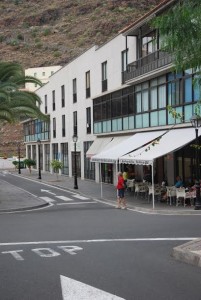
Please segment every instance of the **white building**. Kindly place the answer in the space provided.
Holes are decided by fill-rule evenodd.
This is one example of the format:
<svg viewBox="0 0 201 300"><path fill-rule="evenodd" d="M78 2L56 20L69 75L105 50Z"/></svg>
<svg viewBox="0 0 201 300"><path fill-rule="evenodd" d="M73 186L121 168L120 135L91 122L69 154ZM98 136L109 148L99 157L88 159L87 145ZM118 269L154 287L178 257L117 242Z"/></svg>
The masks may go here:
<svg viewBox="0 0 201 300"><path fill-rule="evenodd" d="M90 163L90 157L86 157L86 153L95 138L93 131L93 115L92 111L93 105L92 99L101 95L107 94L109 92L114 92L122 86L122 71L125 66L126 61L125 54L125 38L120 34L115 37L105 44L100 47L94 46L76 58L50 77L49 82L35 92L41 97L43 103L41 107L42 112L50 115L50 128L42 122L35 120L25 123L25 140L27 152L27 156L37 160L38 152L38 148L35 143L39 138L42 142L41 151L41 170L50 171L49 162L54 159L60 159L63 163L62 174L73 176L74 158L74 145L72 137L76 132L78 139L76 152L77 158L77 168L78 174L82 179L86 178L99 180L97 171L95 177L95 168L93 163ZM135 60L134 52L129 52L130 60ZM135 42L133 39L130 44L135 48ZM116 132L117 136L122 133Z"/></svg>
<svg viewBox="0 0 201 300"><path fill-rule="evenodd" d="M51 76L60 69L63 67L61 66L48 66L50 67L45 67L29 68L25 70L25 76L31 76L35 77L41 81L44 84L48 82L50 77ZM36 84L30 83L26 83L25 88L31 91L34 91L38 89L40 87Z"/></svg>
<svg viewBox="0 0 201 300"><path fill-rule="evenodd" d="M181 175L186 182L190 182L195 175L196 164L193 149L189 146L195 136L194 130L189 122L199 97L199 90L191 84L196 75L194 71L190 70L176 74L172 70L172 57L160 49L160 37L158 32L149 27L148 21L155 16L162 13L177 1L164 0L163 2L137 21L126 28L118 35L100 47L92 47L50 77L49 82L37 91L43 102L40 109L45 113L50 115L50 127L39 120L30 121L25 124L25 140L27 152L27 156L37 160L38 155L37 140L40 139L42 143L41 152L41 170L50 171L49 162L53 159L60 159L63 163L62 174L73 176L74 172L74 155L76 154L78 175L83 179L92 179L97 181L101 180L110 183L115 183L117 167L124 168L124 163L128 164L130 175L141 179L145 173L153 171L157 181L162 182L165 178L169 184L173 184L175 175ZM145 152L144 145L149 145L174 125L174 129L168 136L168 141L162 141L145 155L134 151L140 148ZM167 105L170 105L184 116L184 122L176 121L168 114ZM74 151L73 135L78 135L77 151ZM118 166L119 161L123 164Z"/></svg>

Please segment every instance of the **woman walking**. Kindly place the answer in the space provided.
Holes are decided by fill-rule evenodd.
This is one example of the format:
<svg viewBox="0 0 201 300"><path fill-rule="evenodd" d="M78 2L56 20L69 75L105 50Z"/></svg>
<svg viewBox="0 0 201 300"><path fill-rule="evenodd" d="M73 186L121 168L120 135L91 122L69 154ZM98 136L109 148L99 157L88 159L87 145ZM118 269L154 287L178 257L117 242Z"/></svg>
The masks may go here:
<svg viewBox="0 0 201 300"><path fill-rule="evenodd" d="M120 208L124 209L128 208L126 206L126 200L124 195L125 189L124 179L121 171L120 173L119 171L118 176L118 180L116 188L117 188L117 204L116 208L117 208L121 209Z"/></svg>

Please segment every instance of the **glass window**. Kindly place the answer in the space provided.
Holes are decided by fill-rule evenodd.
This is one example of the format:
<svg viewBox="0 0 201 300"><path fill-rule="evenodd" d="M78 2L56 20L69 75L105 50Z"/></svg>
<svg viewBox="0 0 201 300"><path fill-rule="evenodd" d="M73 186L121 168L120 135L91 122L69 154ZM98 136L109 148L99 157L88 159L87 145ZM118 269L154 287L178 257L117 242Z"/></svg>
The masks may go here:
<svg viewBox="0 0 201 300"><path fill-rule="evenodd" d="M161 85L160 87L159 85L158 92L158 100L159 108L160 108L166 107L166 85Z"/></svg>
<svg viewBox="0 0 201 300"><path fill-rule="evenodd" d="M128 50L124 50L123 52L122 50L122 56L121 54L122 62L122 72L126 71L127 65L127 58Z"/></svg>
<svg viewBox="0 0 201 300"><path fill-rule="evenodd" d="M129 125L129 129L134 129L135 127L135 121L134 116L129 116L129 121L128 119Z"/></svg>
<svg viewBox="0 0 201 300"><path fill-rule="evenodd" d="M159 125L158 124L158 112L151 112L150 115L150 125L151 127Z"/></svg>
<svg viewBox="0 0 201 300"><path fill-rule="evenodd" d="M124 117L123 120L123 130L128 130L129 128L129 118L128 117Z"/></svg>
<svg viewBox="0 0 201 300"><path fill-rule="evenodd" d="M185 117L184 121L186 122L189 122L193 114L193 106L191 105L188 105L184 106L184 119Z"/></svg>
<svg viewBox="0 0 201 300"><path fill-rule="evenodd" d="M166 125L166 110L162 110L158 112L159 124L157 125Z"/></svg>
<svg viewBox="0 0 201 300"><path fill-rule="evenodd" d="M176 110L177 113L181 113L179 114L183 116L182 109L182 107L177 107ZM179 119L176 119L176 122L177 124L183 122ZM183 119L183 118L182 117L182 119Z"/></svg>
<svg viewBox="0 0 201 300"><path fill-rule="evenodd" d="M157 87L152 87L154 88L151 88L150 98L151 98L150 100L151 110L157 109Z"/></svg>
<svg viewBox="0 0 201 300"><path fill-rule="evenodd" d="M136 128L142 128L142 115L136 115Z"/></svg>
<svg viewBox="0 0 201 300"><path fill-rule="evenodd" d="M143 127L146 128L144 127L149 127L149 114L147 113L142 115L142 119Z"/></svg>
<svg viewBox="0 0 201 300"><path fill-rule="evenodd" d="M141 93L142 92L136 94L136 112L138 113L142 111L141 106Z"/></svg>
<svg viewBox="0 0 201 300"><path fill-rule="evenodd" d="M192 100L193 96L192 98L192 77L188 77L190 78L185 79L184 83L185 87L185 92L184 101L187 102L192 102L193 98Z"/></svg>
<svg viewBox="0 0 201 300"><path fill-rule="evenodd" d="M148 111L149 110L148 103L149 102L148 99L148 90L144 90L146 91L142 91L142 111Z"/></svg>

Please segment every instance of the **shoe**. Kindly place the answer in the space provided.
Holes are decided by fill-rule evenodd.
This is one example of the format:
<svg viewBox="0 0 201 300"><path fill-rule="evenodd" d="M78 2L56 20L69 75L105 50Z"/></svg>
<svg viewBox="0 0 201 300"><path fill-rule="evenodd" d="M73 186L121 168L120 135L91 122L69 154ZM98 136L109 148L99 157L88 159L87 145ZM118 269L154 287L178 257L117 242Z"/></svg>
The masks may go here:
<svg viewBox="0 0 201 300"><path fill-rule="evenodd" d="M124 209L124 210L128 208L125 206L120 209Z"/></svg>
<svg viewBox="0 0 201 300"><path fill-rule="evenodd" d="M115 206L116 209L121 209L121 207L119 206Z"/></svg>

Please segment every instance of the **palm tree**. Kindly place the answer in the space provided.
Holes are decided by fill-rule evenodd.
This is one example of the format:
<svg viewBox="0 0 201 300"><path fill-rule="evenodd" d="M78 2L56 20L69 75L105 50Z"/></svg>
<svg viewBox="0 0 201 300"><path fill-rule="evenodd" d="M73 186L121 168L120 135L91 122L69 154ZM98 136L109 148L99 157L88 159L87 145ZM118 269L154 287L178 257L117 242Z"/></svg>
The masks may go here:
<svg viewBox="0 0 201 300"><path fill-rule="evenodd" d="M24 90L24 84L28 82L37 84L41 86L43 84L37 78L29 76L25 76L24 71L21 65L17 63L9 62L0 62L0 121L6 121L10 123L18 121L23 117L39 118L44 120L48 120L48 117L41 112L40 109L41 100L39 96L33 92L28 91Z"/></svg>

